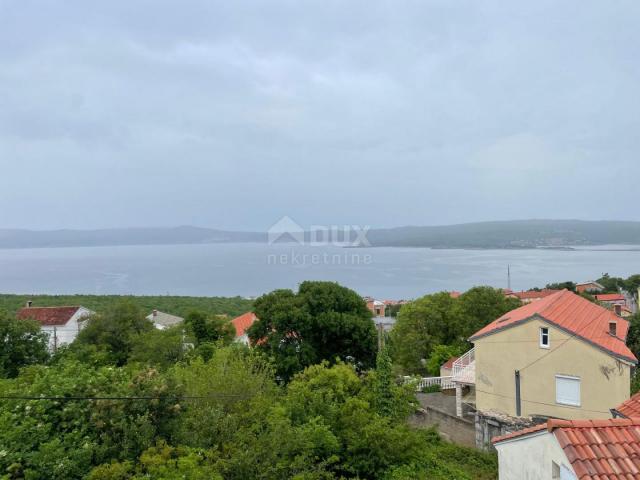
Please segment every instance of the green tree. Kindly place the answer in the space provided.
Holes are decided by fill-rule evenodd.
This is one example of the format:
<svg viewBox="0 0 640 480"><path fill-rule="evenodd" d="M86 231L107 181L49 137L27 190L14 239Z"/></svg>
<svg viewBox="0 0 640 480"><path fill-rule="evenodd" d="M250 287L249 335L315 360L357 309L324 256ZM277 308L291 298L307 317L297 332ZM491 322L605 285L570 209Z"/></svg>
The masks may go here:
<svg viewBox="0 0 640 480"><path fill-rule="evenodd" d="M263 296L256 300L254 310L259 320L255 322L248 332L250 339L257 349L267 354L274 359L278 374L281 379L287 380L306 367L326 360L332 362L338 359L349 361L364 369L372 367L375 361L377 337L371 314L361 297L351 290L332 282L302 282L297 293L287 290L278 290Z"/></svg>
<svg viewBox="0 0 640 480"><path fill-rule="evenodd" d="M474 333L505 313L521 305L517 299L508 298L499 290L488 287L474 287L456 299L451 297L449 293L443 292L424 296L404 306L400 311L397 322L390 336L391 351L393 359L406 373L427 373L426 363L436 345L445 345L463 349L470 349L467 339Z"/></svg>
<svg viewBox="0 0 640 480"><path fill-rule="evenodd" d="M457 299L452 298L447 291L435 294L424 296L404 306L401 310L394 328L390 334L390 346L392 356L395 362L407 372L412 373L426 373L425 363L436 344L460 344L459 324L461 324L460 311L456 309Z"/></svg>
<svg viewBox="0 0 640 480"><path fill-rule="evenodd" d="M518 299L505 296L502 290L486 286L480 286L472 288L461 295L458 299L458 306L461 312L457 329L458 340L464 342L465 347L471 347L465 341L477 331L506 313L523 305Z"/></svg>
<svg viewBox="0 0 640 480"><path fill-rule="evenodd" d="M81 348L86 345L93 345L97 350L105 352L108 359L116 365L124 365L131 353L136 337L142 333L153 330L153 324L145 318L144 314L134 303L127 301L121 301L106 310L103 314L95 315L89 318L86 325L79 333L71 348L76 345Z"/></svg>
<svg viewBox="0 0 640 480"><path fill-rule="evenodd" d="M133 336L131 340L130 352L128 361L152 365L164 369L168 368L176 363L185 359L188 349L184 333L184 329L182 325L178 325L173 327L162 330L152 329Z"/></svg>
<svg viewBox="0 0 640 480"><path fill-rule="evenodd" d="M450 359L454 357L458 357L464 353L464 348L458 345L435 345L426 363L426 369L428 374L434 376L440 376L440 367Z"/></svg>
<svg viewBox="0 0 640 480"><path fill-rule="evenodd" d="M554 290L561 290L566 289L575 293L576 293L577 290L577 286L575 282L571 281L567 281L563 282L547 284L545 288L547 289Z"/></svg>
<svg viewBox="0 0 640 480"><path fill-rule="evenodd" d="M40 400L0 400L0 464L0 472L5 472L10 467L23 473L26 478L49 479L82 479L94 465L113 460L134 460L143 451L154 444L158 436L165 435L176 412L176 391L153 369L130 372L124 369L111 367L93 368L75 361L60 362L53 367L33 366L23 370L18 378L0 383L0 391L3 396L45 397ZM154 400L90 400L80 399L58 400L46 397L87 397L158 397Z"/></svg>
<svg viewBox="0 0 640 480"><path fill-rule="evenodd" d="M47 347L48 337L46 333L42 332L39 323L31 320L20 320L11 318L6 314L0 311L0 377L7 377L12 378L18 375L20 368L33 364L42 363L46 361L48 357L48 352Z"/></svg>
<svg viewBox="0 0 640 480"><path fill-rule="evenodd" d="M193 335L197 346L207 343L217 343L219 340L229 344L235 337L235 330L232 324L224 317L218 315L210 316L201 311L193 310L186 315L185 324L189 329Z"/></svg>

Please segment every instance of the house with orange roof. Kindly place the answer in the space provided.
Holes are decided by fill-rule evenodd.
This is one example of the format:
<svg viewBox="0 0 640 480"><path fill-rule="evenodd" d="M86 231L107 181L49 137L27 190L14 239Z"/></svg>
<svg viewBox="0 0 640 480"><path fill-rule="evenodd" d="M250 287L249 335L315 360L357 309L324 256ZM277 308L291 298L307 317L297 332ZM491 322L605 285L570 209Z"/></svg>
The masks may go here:
<svg viewBox="0 0 640 480"><path fill-rule="evenodd" d="M519 292L509 291L509 293L505 293L505 296L518 299L525 304L540 300L546 297L555 294L560 290L544 289L542 290L535 290L523 291Z"/></svg>
<svg viewBox="0 0 640 480"><path fill-rule="evenodd" d="M594 281L589 281L585 282L576 284L576 291L579 293L598 293L604 291L605 287L599 283Z"/></svg>
<svg viewBox="0 0 640 480"><path fill-rule="evenodd" d="M567 290L563 290L509 312L477 331L469 340L475 347L453 363L453 382L471 387L475 393L475 406L478 412L495 412L512 417L551 417L567 419L606 418L610 416L609 408L629 399L631 369L638 361L626 344L629 323L611 311Z"/></svg>
<svg viewBox="0 0 640 480"><path fill-rule="evenodd" d="M640 478L640 419L572 420L549 419L546 423L510 434L494 438L492 442L498 452L500 480L547 479L572 480L628 480Z"/></svg>
<svg viewBox="0 0 640 480"><path fill-rule="evenodd" d="M235 329L235 341L249 346L250 342L247 331L253 324L257 319L256 315L252 312L248 312L235 318L231 322Z"/></svg>
<svg viewBox="0 0 640 480"><path fill-rule="evenodd" d="M640 393L637 393L623 403L612 410L612 414L617 417L628 418L640 418Z"/></svg>
<svg viewBox="0 0 640 480"><path fill-rule="evenodd" d="M627 300L625 296L621 293L609 293L607 294L596 294L595 298L597 301L610 308L619 316L625 316L625 313L629 310L627 306Z"/></svg>
<svg viewBox="0 0 640 480"><path fill-rule="evenodd" d="M17 311L17 318L21 320L34 320L40 324L42 331L48 334L49 338L49 346L50 350L55 351L61 346L73 342L82 328L86 325L85 321L95 312L81 306L32 307L32 301L28 301L27 306Z"/></svg>

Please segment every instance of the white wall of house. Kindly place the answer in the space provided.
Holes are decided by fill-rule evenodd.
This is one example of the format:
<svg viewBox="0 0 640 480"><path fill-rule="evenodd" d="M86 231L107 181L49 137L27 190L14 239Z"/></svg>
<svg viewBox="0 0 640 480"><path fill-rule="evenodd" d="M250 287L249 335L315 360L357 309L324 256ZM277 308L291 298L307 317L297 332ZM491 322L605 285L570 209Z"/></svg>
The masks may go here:
<svg viewBox="0 0 640 480"><path fill-rule="evenodd" d="M248 336L246 333L236 338L235 339L236 342L241 343L245 345L250 346L250 341Z"/></svg>
<svg viewBox="0 0 640 480"><path fill-rule="evenodd" d="M93 312L81 306L65 325L55 326L42 326L41 329L49 335L49 348L53 350L58 347L68 344L74 341L79 331L83 328L86 323L82 320L86 320Z"/></svg>
<svg viewBox="0 0 640 480"><path fill-rule="evenodd" d="M577 478L565 454L554 435L546 430L505 441L495 445L499 460L499 480L542 480L546 479L569 480L576 480ZM559 477L553 477L554 462L559 469Z"/></svg>

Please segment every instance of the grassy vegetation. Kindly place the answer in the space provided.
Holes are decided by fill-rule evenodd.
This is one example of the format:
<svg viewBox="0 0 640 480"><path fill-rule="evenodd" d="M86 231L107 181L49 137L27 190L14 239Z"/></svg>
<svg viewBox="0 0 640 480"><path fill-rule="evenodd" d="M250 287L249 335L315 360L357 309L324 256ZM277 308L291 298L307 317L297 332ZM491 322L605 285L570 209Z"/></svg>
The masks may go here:
<svg viewBox="0 0 640 480"><path fill-rule="evenodd" d="M32 300L34 306L48 306L81 305L97 312L103 312L108 306L113 305L120 300L126 299L131 301L144 311L149 312L154 309L180 316L185 316L189 311L200 310L212 314L224 314L235 317L252 309L253 301L239 297L202 297L180 296L128 296L106 295L24 295L0 294L0 309L12 314L24 306L28 300Z"/></svg>

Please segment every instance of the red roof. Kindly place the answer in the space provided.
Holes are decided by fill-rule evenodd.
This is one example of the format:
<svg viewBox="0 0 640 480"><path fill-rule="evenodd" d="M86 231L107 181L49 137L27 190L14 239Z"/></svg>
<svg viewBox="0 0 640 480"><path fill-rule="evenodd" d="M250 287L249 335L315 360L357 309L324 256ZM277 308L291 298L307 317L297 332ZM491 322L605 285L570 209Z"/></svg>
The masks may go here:
<svg viewBox="0 0 640 480"><path fill-rule="evenodd" d="M615 409L627 417L634 418L640 418L640 393L637 393L629 399Z"/></svg>
<svg viewBox="0 0 640 480"><path fill-rule="evenodd" d="M461 295L462 294L458 291L452 291L450 292L449 293L450 297L456 299L454 298L459 298Z"/></svg>
<svg viewBox="0 0 640 480"><path fill-rule="evenodd" d="M252 312L248 312L232 320L231 321L235 327L236 333L236 338L243 336L246 332L257 319L256 315Z"/></svg>
<svg viewBox="0 0 640 480"><path fill-rule="evenodd" d="M452 369L453 367L453 363L460 357L453 357L451 358L440 367L446 369Z"/></svg>
<svg viewBox="0 0 640 480"><path fill-rule="evenodd" d="M559 290L544 289L540 291L532 290L530 291L512 292L509 294L515 296L521 300L526 300L544 298L548 296L552 295L558 292Z"/></svg>
<svg viewBox="0 0 640 480"><path fill-rule="evenodd" d="M59 307L25 307L18 311L17 318L22 320L31 319L38 321L43 326L61 326L66 324L76 313L81 306L61 306Z"/></svg>
<svg viewBox="0 0 640 480"><path fill-rule="evenodd" d="M605 302L610 301L626 301L624 295L618 293L614 293L612 294L596 294L595 296L596 300Z"/></svg>
<svg viewBox="0 0 640 480"><path fill-rule="evenodd" d="M527 429L508 435L497 437L492 440L494 444L544 430L553 434L567 457L579 479L608 480L630 480L640 478L640 419L572 420L574 421L551 419L545 424Z"/></svg>
<svg viewBox="0 0 640 480"><path fill-rule="evenodd" d="M520 324L536 317L541 318L551 324L605 351L610 354L633 363L637 363L636 357L627 346L625 342L629 326L628 321L619 317L609 310L567 290L562 290L537 301L525 305L507 313L474 334L468 341L472 342L480 338ZM617 328L617 337L609 334L609 322L616 322Z"/></svg>

